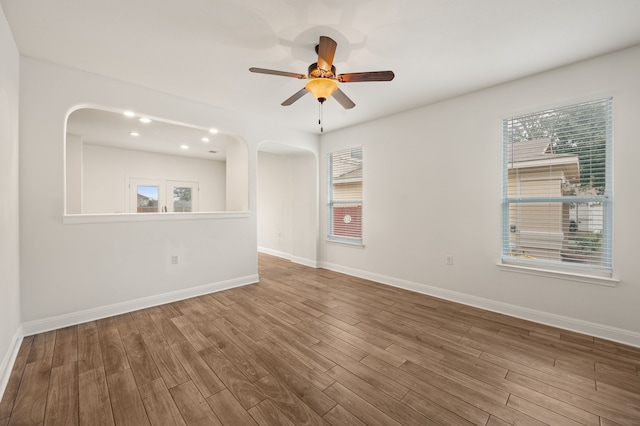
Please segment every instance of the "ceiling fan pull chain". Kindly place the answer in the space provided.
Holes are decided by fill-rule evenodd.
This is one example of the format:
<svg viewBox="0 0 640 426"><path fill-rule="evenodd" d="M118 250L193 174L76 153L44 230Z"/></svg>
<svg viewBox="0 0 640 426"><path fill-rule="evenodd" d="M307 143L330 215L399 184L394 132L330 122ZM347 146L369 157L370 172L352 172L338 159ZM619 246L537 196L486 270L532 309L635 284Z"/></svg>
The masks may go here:
<svg viewBox="0 0 640 426"><path fill-rule="evenodd" d="M319 102L319 118L318 122L320 126L320 130L322 134L323 130L323 126L322 124L323 116L323 107L322 109L323 103L321 102Z"/></svg>

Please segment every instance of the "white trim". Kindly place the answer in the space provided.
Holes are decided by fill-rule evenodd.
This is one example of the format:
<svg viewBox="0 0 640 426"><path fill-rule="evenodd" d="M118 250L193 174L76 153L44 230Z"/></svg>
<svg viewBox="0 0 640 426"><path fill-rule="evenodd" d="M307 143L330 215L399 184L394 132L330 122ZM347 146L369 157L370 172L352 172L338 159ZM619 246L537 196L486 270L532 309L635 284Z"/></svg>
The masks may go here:
<svg viewBox="0 0 640 426"><path fill-rule="evenodd" d="M320 267L346 274L419 293L424 294L515 317L596 337L640 348L640 333L628 330L582 320L491 300L424 284L378 274L326 262L320 262Z"/></svg>
<svg viewBox="0 0 640 426"><path fill-rule="evenodd" d="M318 261L313 259L309 259L295 256L291 256L291 261L294 263L313 268L318 268Z"/></svg>
<svg viewBox="0 0 640 426"><path fill-rule="evenodd" d="M24 337L23 333L22 326L19 326L14 335L9 346L8 350L5 354L0 365L0 401L2 399L10 378L11 373Z"/></svg>
<svg viewBox="0 0 640 426"><path fill-rule="evenodd" d="M258 252L274 256L288 260L292 260L292 255L286 252L284 252L264 247L258 247Z"/></svg>
<svg viewBox="0 0 640 426"><path fill-rule="evenodd" d="M500 271L522 273L550 278L553 278L603 286L614 287L619 283L618 279L610 277L583 274L567 271L551 270L506 263L497 263L498 268Z"/></svg>
<svg viewBox="0 0 640 426"><path fill-rule="evenodd" d="M318 268L318 261L314 259L310 259L296 256L288 253L271 249L264 247L258 247L258 252L274 256L288 260L294 263L314 268Z"/></svg>
<svg viewBox="0 0 640 426"><path fill-rule="evenodd" d="M248 218L252 214L248 211L233 211L228 212L201 212L179 213L133 213L111 214L63 214L63 224L111 223L141 222L188 220L222 219L239 218Z"/></svg>
<svg viewBox="0 0 640 426"><path fill-rule="evenodd" d="M25 335L31 335L116 315L163 304L169 303L202 295L251 284L258 282L259 278L257 274L190 288L173 291L109 305L89 309L31 321L23 323L22 328Z"/></svg>

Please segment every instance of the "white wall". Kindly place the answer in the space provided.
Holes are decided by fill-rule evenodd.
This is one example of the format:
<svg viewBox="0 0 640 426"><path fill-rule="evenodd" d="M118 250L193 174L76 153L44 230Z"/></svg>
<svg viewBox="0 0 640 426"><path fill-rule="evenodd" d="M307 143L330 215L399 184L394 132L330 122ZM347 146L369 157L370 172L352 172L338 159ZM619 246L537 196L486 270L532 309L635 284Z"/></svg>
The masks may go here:
<svg viewBox="0 0 640 426"><path fill-rule="evenodd" d="M0 191L2 195L0 203L0 397L4 392L17 350L22 338L20 315L19 257L18 181L19 173L18 139L19 115L19 55L4 15L0 7Z"/></svg>
<svg viewBox="0 0 640 426"><path fill-rule="evenodd" d="M291 256L293 245L292 241L293 191L293 177L292 162L289 156L264 152L258 152L257 187L257 211L258 247L262 250L285 257Z"/></svg>
<svg viewBox="0 0 640 426"><path fill-rule="evenodd" d="M199 182L199 212L225 211L226 163L221 161L176 156L87 144L83 145L83 214L108 213L130 213L128 185L130 178L139 178ZM248 194L245 188L244 195Z"/></svg>
<svg viewBox="0 0 640 426"><path fill-rule="evenodd" d="M258 246L262 251L290 259L295 262L313 266L317 264L318 217L318 194L317 159L311 152L301 152L281 154L259 151L258 157L257 201L258 205Z"/></svg>
<svg viewBox="0 0 640 426"><path fill-rule="evenodd" d="M637 258L640 229L637 220L640 203L637 186L638 159L640 155L640 129L637 125L640 107L640 46L449 100L352 128L325 134L321 139L321 218L326 216L325 153L363 143L364 164L364 249L322 242L321 258L328 267L492 309L634 344L640 347L640 263ZM500 256L501 210L501 119L517 114L607 97L614 97L614 274L621 282L614 288L579 282L500 271L496 266ZM452 266L445 265L448 254L455 258Z"/></svg>
<svg viewBox="0 0 640 426"><path fill-rule="evenodd" d="M258 117L239 116L224 110L107 78L24 57L21 61L20 118L20 209L22 317L26 334L117 311L138 308L136 301L161 302L161 295L182 295L205 286L209 289L255 281L257 272L255 190L257 147L262 140L269 139L317 152L318 136L276 127ZM129 109L205 128L216 127L245 141L247 145L249 212L215 218L127 223L97 223L63 224L64 198L64 141L66 116L77 107L103 107L122 110ZM180 264L171 265L172 255L179 256Z"/></svg>

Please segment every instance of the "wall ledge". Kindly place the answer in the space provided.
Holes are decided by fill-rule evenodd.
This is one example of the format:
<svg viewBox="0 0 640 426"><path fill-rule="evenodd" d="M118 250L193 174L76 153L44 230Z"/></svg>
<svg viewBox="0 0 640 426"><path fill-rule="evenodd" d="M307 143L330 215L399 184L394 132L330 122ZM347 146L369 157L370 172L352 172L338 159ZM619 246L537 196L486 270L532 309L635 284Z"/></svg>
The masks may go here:
<svg viewBox="0 0 640 426"><path fill-rule="evenodd" d="M320 267L345 274L378 282L387 285L483 309L542 324L592 336L623 344L640 348L640 333L625 329L618 328L555 314L496 301L445 289L425 284L410 281L344 266L327 262L320 262Z"/></svg>
<svg viewBox="0 0 640 426"><path fill-rule="evenodd" d="M181 213L125 213L103 214L64 214L62 218L63 224L82 224L105 223L149 222L166 221L180 221L203 220L219 219L248 218L252 214L248 211L232 211L228 212L203 212Z"/></svg>

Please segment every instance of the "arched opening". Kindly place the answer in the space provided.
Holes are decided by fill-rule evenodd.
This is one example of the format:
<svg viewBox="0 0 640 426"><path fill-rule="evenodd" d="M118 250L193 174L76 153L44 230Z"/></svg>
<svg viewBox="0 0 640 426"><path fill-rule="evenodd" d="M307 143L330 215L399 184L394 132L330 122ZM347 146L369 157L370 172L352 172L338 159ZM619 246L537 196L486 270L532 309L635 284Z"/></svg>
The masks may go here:
<svg viewBox="0 0 640 426"><path fill-rule="evenodd" d="M317 158L314 153L308 150L272 142L263 142L258 148L257 175L257 238L259 251L290 259L295 262L311 266L317 266L318 234L318 187Z"/></svg>
<svg viewBox="0 0 640 426"><path fill-rule="evenodd" d="M248 152L246 143L235 136L212 129L177 123L164 119L129 112L89 108L81 108L72 112L67 119L65 147L65 214L70 215L92 215L146 213L188 213L248 211Z"/></svg>

